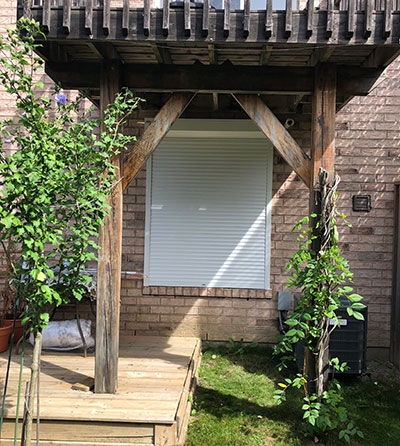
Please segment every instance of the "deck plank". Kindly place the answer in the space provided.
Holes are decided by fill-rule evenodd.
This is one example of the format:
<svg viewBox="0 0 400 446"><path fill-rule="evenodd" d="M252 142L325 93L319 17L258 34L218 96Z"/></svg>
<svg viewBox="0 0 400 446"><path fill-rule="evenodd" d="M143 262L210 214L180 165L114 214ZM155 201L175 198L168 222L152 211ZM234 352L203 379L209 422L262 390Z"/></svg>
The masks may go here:
<svg viewBox="0 0 400 446"><path fill-rule="evenodd" d="M189 377L193 372L193 359L198 363L200 341L194 338L159 338L146 337L125 340L120 349L119 372L119 386L117 394L96 394L92 392L80 392L71 388L73 384L94 375L94 354L85 358L79 353L64 353L42 352L40 414L42 422L78 423L87 422L149 424L153 425L160 424L172 425L175 421L179 405ZM15 417L20 357L14 356L11 364L9 384L6 401L5 418L11 421ZM6 355L0 354L0 383L4 382L7 362ZM28 347L24 364L23 383L29 379L30 350ZM43 440L56 441L51 438ZM0 384L0 391L4 390Z"/></svg>

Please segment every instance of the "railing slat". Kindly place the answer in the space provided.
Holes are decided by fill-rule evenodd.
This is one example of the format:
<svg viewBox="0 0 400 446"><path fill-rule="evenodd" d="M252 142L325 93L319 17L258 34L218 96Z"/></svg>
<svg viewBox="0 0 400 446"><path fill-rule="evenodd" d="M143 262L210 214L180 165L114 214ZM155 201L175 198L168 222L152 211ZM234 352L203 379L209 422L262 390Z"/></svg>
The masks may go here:
<svg viewBox="0 0 400 446"><path fill-rule="evenodd" d="M144 33L147 37L150 33L150 10L151 6L150 4L150 0L144 0Z"/></svg>
<svg viewBox="0 0 400 446"><path fill-rule="evenodd" d="M311 36L313 31L314 13L314 0L308 0L307 7L307 35L310 36Z"/></svg>
<svg viewBox="0 0 400 446"><path fill-rule="evenodd" d="M287 36L291 36L290 35L292 31L292 0L286 0L286 4L285 23L285 31Z"/></svg>
<svg viewBox="0 0 400 446"><path fill-rule="evenodd" d="M250 0L245 0L244 7L243 27L244 38L245 36L246 38L249 34L250 30Z"/></svg>
<svg viewBox="0 0 400 446"><path fill-rule="evenodd" d="M328 0L327 3L327 25L326 32L327 38L331 37L332 36L333 28L333 10L334 6L333 4L333 0Z"/></svg>
<svg viewBox="0 0 400 446"><path fill-rule="evenodd" d="M392 14L393 4L393 0L386 0L385 11L385 37L389 37L391 33L392 29Z"/></svg>
<svg viewBox="0 0 400 446"><path fill-rule="evenodd" d="M43 9L42 24L42 28L43 26L45 32L49 32L50 30L50 16L51 0L43 0Z"/></svg>
<svg viewBox="0 0 400 446"><path fill-rule="evenodd" d="M272 35L273 29L272 10L272 1L274 0L266 0L266 8L265 25L265 29L266 37L270 37Z"/></svg>
<svg viewBox="0 0 400 446"><path fill-rule="evenodd" d="M224 0L224 34L225 36L229 35L230 27L230 0Z"/></svg>
<svg viewBox="0 0 400 446"><path fill-rule="evenodd" d="M85 27L89 35L92 35L93 12L93 0L86 0L85 11Z"/></svg>
<svg viewBox="0 0 400 446"><path fill-rule="evenodd" d="M184 22L185 34L186 36L190 36L191 32L191 25L190 6L190 0L184 0Z"/></svg>
<svg viewBox="0 0 400 446"><path fill-rule="evenodd" d="M364 19L365 27L364 34L367 39L371 34L372 27L371 24L372 11L374 8L374 0L365 0L365 4Z"/></svg>
<svg viewBox="0 0 400 446"><path fill-rule="evenodd" d="M69 33L70 31L71 11L71 0L64 0L63 7L63 27L66 33Z"/></svg>
<svg viewBox="0 0 400 446"><path fill-rule="evenodd" d="M168 35L169 29L169 0L163 0L163 31L164 35Z"/></svg>
<svg viewBox="0 0 400 446"><path fill-rule="evenodd" d="M31 12L32 0L23 0L23 16L27 18L31 18Z"/></svg>
<svg viewBox="0 0 400 446"><path fill-rule="evenodd" d="M130 5L130 0L123 0L123 7L122 26L122 30L125 35L127 35L129 32L129 25Z"/></svg>
<svg viewBox="0 0 400 446"><path fill-rule="evenodd" d="M348 37L351 38L354 34L355 14L355 0L351 1L349 1L347 6L348 22Z"/></svg>
<svg viewBox="0 0 400 446"><path fill-rule="evenodd" d="M211 0L203 0L203 14L202 29L203 35L207 36L208 35L209 25L209 12L210 6L209 1Z"/></svg>
<svg viewBox="0 0 400 446"><path fill-rule="evenodd" d="M110 30L110 0L103 0L103 27L104 33L108 35Z"/></svg>

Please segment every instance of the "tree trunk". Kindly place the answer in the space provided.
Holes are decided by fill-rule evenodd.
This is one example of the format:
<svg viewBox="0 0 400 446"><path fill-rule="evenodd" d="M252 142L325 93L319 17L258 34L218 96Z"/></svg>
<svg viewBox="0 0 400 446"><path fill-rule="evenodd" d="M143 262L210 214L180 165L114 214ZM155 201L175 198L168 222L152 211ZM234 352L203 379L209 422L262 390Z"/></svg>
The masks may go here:
<svg viewBox="0 0 400 446"><path fill-rule="evenodd" d="M39 366L41 353L42 339L42 333L39 329L34 332L34 344L32 357L31 372L31 377L29 387L28 399L27 406L27 414L26 418L25 431L23 436L24 440L23 446L31 446L32 438L33 410L34 410L35 396L37 389L38 378L39 370ZM37 399L40 395L36 395Z"/></svg>

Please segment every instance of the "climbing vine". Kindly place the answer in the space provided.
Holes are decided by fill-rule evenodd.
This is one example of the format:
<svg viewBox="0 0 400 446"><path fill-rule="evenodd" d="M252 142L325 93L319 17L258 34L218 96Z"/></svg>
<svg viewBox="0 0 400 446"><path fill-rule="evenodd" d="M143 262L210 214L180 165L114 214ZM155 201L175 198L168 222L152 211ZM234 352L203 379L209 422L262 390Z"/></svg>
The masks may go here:
<svg viewBox="0 0 400 446"><path fill-rule="evenodd" d="M329 366L335 371L344 371L347 367L346 363L340 363L338 358L329 358L329 341L332 331L339 328L340 323L335 312L342 306L346 307L348 315L359 320L365 319L361 312L365 307L359 294L353 292L353 288L349 284L354 279L347 261L343 256L338 244L337 218L342 218L346 221L346 217L337 211L337 187L340 179L336 176L329 185L327 172L321 169L318 186L314 194L318 202L319 213L311 214L311 220L305 216L291 231L299 231L298 241L299 247L286 267L291 271L288 286L301 291L296 307L286 321L287 330L281 337L274 351L280 358L280 369L287 367L288 362L294 359L295 349L304 344L304 358L302 371L293 378L286 378L276 391L274 397L278 403L285 401L287 391L290 387L302 390L304 398L302 407L306 433L317 436L333 430L339 430L339 437L350 443L351 436L357 435L362 438L363 434L348 419L346 408L341 404L343 399L341 384L335 380L328 382L328 372Z"/></svg>

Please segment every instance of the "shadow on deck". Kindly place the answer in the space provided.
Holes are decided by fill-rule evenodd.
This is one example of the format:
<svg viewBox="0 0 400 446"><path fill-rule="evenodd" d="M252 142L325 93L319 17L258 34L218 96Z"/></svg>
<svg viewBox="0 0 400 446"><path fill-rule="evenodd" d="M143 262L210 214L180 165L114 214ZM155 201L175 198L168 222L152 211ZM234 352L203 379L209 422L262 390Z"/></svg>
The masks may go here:
<svg viewBox="0 0 400 446"><path fill-rule="evenodd" d="M200 355L200 340L192 338L158 338L144 337L123 342L120 349L119 370L119 385L117 394L113 395L73 390L72 385L94 377L94 355L90 355L86 358L77 353L55 353L43 352L41 368L40 389L40 445L45 446L55 445L60 446L87 446L95 444L121 446L126 444L143 445L166 446L184 443L191 405L187 396L194 391ZM5 446L13 445L20 357L15 355L12 362L6 402L5 421L1 435L1 444ZM7 362L6 356L3 352L0 356L0 389L2 392ZM25 361L22 382L23 390L29 378L30 350ZM19 414L22 418L23 405L21 401Z"/></svg>

